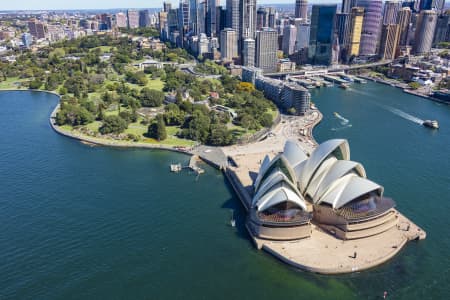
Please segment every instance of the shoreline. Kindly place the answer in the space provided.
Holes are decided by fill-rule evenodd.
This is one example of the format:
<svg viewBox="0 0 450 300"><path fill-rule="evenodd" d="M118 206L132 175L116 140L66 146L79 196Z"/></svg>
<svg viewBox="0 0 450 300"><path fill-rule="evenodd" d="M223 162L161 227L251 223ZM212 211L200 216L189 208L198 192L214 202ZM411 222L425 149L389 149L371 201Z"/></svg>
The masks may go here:
<svg viewBox="0 0 450 300"><path fill-rule="evenodd" d="M391 83L385 80L381 79L379 79L364 75L358 75L358 77L360 77L364 79L369 80L373 82L382 84L390 86L396 88L400 89L405 93L435 102L443 104L448 105L450 106L450 102L448 102L417 92L413 91L415 90L405 88L401 86L400 87L400 82L396 81L396 83Z"/></svg>

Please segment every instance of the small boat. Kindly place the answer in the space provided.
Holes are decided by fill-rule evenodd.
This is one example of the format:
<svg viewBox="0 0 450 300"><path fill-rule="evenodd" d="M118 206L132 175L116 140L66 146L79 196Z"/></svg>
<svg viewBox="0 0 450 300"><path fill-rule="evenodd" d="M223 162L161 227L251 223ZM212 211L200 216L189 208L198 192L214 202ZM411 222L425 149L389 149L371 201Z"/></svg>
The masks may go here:
<svg viewBox="0 0 450 300"><path fill-rule="evenodd" d="M234 213L235 212L231 211L231 218L230 223L232 227L235 227L236 226L236 222L234 218Z"/></svg>
<svg viewBox="0 0 450 300"><path fill-rule="evenodd" d="M343 89L348 89L350 86L349 85L345 83L342 83L338 86Z"/></svg>
<svg viewBox="0 0 450 300"><path fill-rule="evenodd" d="M183 169L182 168L181 164L171 164L170 167L171 172L179 172Z"/></svg>
<svg viewBox="0 0 450 300"><path fill-rule="evenodd" d="M439 125L437 120L425 120L422 124L423 126L428 127L434 129L439 129Z"/></svg>

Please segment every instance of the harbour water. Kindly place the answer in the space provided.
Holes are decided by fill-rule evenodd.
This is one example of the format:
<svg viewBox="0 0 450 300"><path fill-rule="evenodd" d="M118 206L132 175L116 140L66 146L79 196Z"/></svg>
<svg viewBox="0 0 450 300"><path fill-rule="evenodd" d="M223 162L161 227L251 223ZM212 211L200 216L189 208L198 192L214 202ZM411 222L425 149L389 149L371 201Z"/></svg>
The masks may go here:
<svg viewBox="0 0 450 300"><path fill-rule="evenodd" d="M125 299L275 299L380 299L385 291L394 299L441 299L450 296L450 224L448 220L450 183L450 108L405 94L393 88L370 83L346 90L331 88L314 91L313 99L324 115L324 120L314 132L318 141L340 136L349 139L353 158L364 163L370 178L385 186L387 195L396 199L399 209L427 231L428 237L425 241L410 244L391 262L373 270L344 276L322 276L293 270L252 246L244 227L245 213L219 171L204 165L205 174L197 176L186 171L179 173L169 173L169 164L179 162L188 163L189 157L169 152L142 150L126 150L87 146L54 133L48 123L48 116L57 102L56 96L30 92L0 92L0 218L2 226L0 243L0 299ZM393 107L419 119L437 118L441 125L440 131L431 131L388 109ZM333 115L335 111L349 121L346 127ZM237 227L230 226L231 210Z"/></svg>

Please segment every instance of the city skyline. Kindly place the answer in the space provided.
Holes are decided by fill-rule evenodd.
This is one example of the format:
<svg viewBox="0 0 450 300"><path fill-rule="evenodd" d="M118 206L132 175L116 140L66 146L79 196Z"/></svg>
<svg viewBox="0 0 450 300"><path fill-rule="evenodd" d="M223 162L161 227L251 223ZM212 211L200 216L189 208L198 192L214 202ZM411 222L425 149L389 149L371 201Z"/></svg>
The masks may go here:
<svg viewBox="0 0 450 300"><path fill-rule="evenodd" d="M60 10L83 9L103 9L126 8L162 8L163 0L130 0L128 1L118 0L100 1L94 2L87 0L80 0L75 3L71 2L67 3L55 0L44 0L42 1L24 0L19 3L15 2L3 3L0 11L15 10ZM282 4L290 4L295 5L295 0L258 0L257 5ZM336 3L342 2L338 0L309 0L308 3L311 4ZM166 1L178 6L179 0ZM221 4L225 6L225 0L220 0Z"/></svg>

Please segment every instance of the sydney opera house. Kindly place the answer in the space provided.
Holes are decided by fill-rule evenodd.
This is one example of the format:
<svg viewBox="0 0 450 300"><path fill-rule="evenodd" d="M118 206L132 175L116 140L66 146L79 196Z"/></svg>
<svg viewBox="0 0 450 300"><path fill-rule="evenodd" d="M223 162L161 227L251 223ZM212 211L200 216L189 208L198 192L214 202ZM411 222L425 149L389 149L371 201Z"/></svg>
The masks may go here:
<svg viewBox="0 0 450 300"><path fill-rule="evenodd" d="M285 144L284 151L272 159L266 156L262 163L257 177L253 185L254 190L248 223L249 228L257 238L273 240L295 240L311 236L313 224L340 239L347 240L362 238L379 234L388 230L398 224L398 217L394 209L395 203L392 199L383 197L383 187L367 178L364 167L359 163L350 160L350 151L348 141L340 139L333 139L325 142L318 146L309 157L294 141L289 141Z"/></svg>

